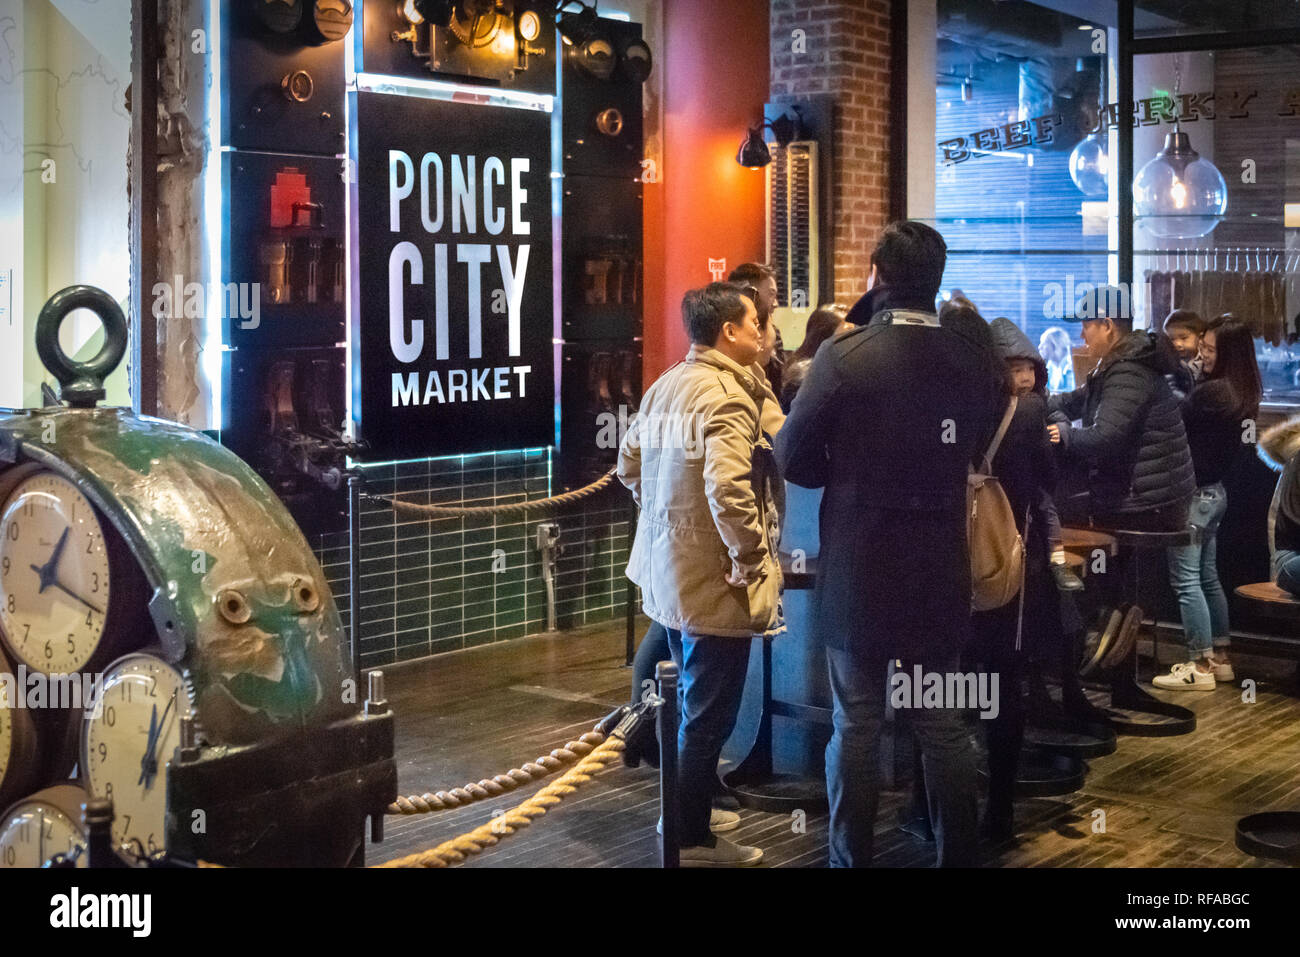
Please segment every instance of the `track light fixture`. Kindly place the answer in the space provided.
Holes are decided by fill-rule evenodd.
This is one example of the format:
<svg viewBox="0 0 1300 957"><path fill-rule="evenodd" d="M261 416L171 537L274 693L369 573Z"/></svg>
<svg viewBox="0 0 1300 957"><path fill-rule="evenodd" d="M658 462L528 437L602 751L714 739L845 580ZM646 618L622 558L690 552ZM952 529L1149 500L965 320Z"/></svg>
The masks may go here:
<svg viewBox="0 0 1300 957"><path fill-rule="evenodd" d="M764 129L771 129L778 145L783 147L801 136L800 120L797 111L792 115L787 112L773 120L767 120L748 130L737 154L737 163L751 169L759 169L771 163L771 154L762 134Z"/></svg>

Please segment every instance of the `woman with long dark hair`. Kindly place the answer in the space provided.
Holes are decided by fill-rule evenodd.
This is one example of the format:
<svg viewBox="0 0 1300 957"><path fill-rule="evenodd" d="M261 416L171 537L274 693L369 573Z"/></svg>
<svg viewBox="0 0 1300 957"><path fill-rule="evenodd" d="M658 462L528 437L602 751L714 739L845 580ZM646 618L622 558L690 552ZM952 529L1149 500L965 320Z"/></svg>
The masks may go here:
<svg viewBox="0 0 1300 957"><path fill-rule="evenodd" d="M823 342L853 327L845 320L846 308L838 303L818 307L808 318L803 342L790 356L784 370L783 383L780 393L780 405L783 411L788 413L798 389L806 375L812 359Z"/></svg>
<svg viewBox="0 0 1300 957"><path fill-rule="evenodd" d="M1177 593L1189 660L1173 666L1169 673L1156 676L1153 685L1168 690L1213 690L1217 683L1236 678L1227 654L1230 643L1227 599L1216 569L1216 532L1227 506L1223 480L1247 445L1244 438L1257 416L1263 391L1251 332L1245 324L1234 318L1225 318L1207 327L1199 349L1206 378L1182 400L1182 413L1198 485L1191 509L1191 523L1201 531L1198 544L1169 548L1170 582Z"/></svg>

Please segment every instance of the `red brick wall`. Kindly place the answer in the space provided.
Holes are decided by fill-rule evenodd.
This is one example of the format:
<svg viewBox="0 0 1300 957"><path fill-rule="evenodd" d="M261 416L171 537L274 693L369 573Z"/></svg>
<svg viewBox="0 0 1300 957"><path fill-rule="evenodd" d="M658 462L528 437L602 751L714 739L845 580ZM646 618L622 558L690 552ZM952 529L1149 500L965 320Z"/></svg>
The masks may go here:
<svg viewBox="0 0 1300 957"><path fill-rule="evenodd" d="M836 95L832 188L835 301L851 305L866 289L870 250L888 219L890 48L889 0L770 0L770 93L774 102L797 100L801 95L827 93ZM795 30L804 30L806 50L794 53Z"/></svg>

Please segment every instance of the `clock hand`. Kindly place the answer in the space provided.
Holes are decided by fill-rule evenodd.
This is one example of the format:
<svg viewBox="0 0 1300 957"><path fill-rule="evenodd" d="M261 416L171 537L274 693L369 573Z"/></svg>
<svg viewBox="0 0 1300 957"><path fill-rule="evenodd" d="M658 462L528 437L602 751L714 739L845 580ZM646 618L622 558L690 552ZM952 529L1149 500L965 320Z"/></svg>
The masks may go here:
<svg viewBox="0 0 1300 957"><path fill-rule="evenodd" d="M146 789L151 788L153 781L156 777L159 764L158 756L153 753L161 743L166 726L168 716L177 699L175 690L170 698L161 718L159 719L154 741L148 752L149 756L147 767L149 774L144 785Z"/></svg>
<svg viewBox="0 0 1300 957"><path fill-rule="evenodd" d="M137 784L142 786L145 782L147 774L147 763L151 754L157 729L157 708L155 703L152 708L151 721L148 733L145 751L141 759L141 772Z"/></svg>
<svg viewBox="0 0 1300 957"><path fill-rule="evenodd" d="M53 585L64 592L71 597L85 605L92 611L101 614L105 614L102 610L79 595L73 592L60 582L54 580Z"/></svg>
<svg viewBox="0 0 1300 957"><path fill-rule="evenodd" d="M48 566L52 576L57 570L58 562L65 547L70 531L70 526L65 528L48 562Z"/></svg>
<svg viewBox="0 0 1300 957"><path fill-rule="evenodd" d="M57 564L64 548L70 531L70 527L65 528L60 538L56 544L49 560L42 566L31 565L31 568L39 574L41 583L38 593L42 592L52 584L57 584Z"/></svg>

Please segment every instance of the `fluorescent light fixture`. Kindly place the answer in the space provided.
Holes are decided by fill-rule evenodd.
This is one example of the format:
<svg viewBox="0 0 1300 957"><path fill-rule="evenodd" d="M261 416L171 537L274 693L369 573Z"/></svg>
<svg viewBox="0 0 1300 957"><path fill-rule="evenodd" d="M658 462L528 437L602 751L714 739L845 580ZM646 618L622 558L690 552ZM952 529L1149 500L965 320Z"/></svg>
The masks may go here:
<svg viewBox="0 0 1300 957"><path fill-rule="evenodd" d="M500 454L513 454L534 455L546 453L549 461L552 449L550 446L519 449L508 449L471 453L416 458L373 462L359 462L351 459L349 464L365 469L422 462L446 461L455 460L460 462L463 467L467 461ZM550 479L548 470L548 484Z"/></svg>
<svg viewBox="0 0 1300 957"><path fill-rule="evenodd" d="M212 82L208 85L207 98L209 128L219 132L209 137L203 181L205 239L207 243L208 275L208 293L199 367L209 391L210 411L207 427L219 433L223 426L223 403L222 362L225 348L222 342L222 318L224 307L222 272L225 221L228 207L223 191L221 132L223 128L221 94L221 0L209 0L209 38L212 67Z"/></svg>
<svg viewBox="0 0 1300 957"><path fill-rule="evenodd" d="M551 95L499 89L435 80L426 80L362 72L355 74L356 88L360 91L458 101L552 112L555 98Z"/></svg>

